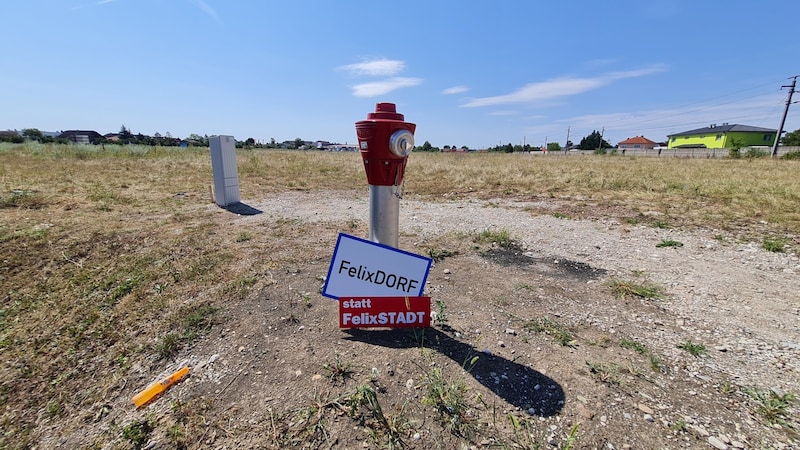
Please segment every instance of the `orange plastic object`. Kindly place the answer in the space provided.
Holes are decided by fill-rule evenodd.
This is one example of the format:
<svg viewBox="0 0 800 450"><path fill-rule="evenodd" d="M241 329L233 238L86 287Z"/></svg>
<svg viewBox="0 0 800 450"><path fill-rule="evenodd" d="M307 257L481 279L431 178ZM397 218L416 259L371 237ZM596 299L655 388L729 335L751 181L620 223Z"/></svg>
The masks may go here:
<svg viewBox="0 0 800 450"><path fill-rule="evenodd" d="M174 384L178 382L188 374L191 369L188 367L184 367L158 382L153 383L132 398L133 403L138 407L142 406L160 394Z"/></svg>

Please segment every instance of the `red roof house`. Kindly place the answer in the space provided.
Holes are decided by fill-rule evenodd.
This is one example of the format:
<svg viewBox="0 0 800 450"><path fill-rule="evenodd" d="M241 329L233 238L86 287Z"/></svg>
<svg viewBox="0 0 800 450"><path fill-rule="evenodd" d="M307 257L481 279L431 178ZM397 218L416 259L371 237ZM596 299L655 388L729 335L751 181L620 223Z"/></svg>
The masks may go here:
<svg viewBox="0 0 800 450"><path fill-rule="evenodd" d="M618 143L618 149L652 149L659 144L646 138L642 136L637 136L635 137L629 138Z"/></svg>

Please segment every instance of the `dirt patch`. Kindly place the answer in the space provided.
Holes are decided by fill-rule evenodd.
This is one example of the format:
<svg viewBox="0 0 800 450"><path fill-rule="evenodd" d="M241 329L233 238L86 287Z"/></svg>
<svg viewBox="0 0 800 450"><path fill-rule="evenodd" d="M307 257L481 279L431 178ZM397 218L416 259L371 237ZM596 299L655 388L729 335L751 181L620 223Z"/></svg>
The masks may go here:
<svg viewBox="0 0 800 450"><path fill-rule="evenodd" d="M798 445L796 405L788 394L800 392L800 261L793 253L774 254L717 230L685 231L634 225L594 210L588 219L540 214L541 203L470 200L436 203L405 198L401 203L400 247L414 253L443 255L434 263L425 291L434 301L438 325L426 330L338 330L336 302L319 295L338 232L367 235L368 200L361 192L289 192L250 202L244 210L199 206L196 213L227 234L247 236L228 265L258 268L247 294L217 304L222 312L208 334L163 364L163 372L134 368L117 389L83 413L59 420L42 417L34 435L40 447L133 448L132 432L146 429L141 448L542 448L793 448ZM190 377L141 410L134 410L129 399L145 384L185 364L194 368ZM612 280L658 284L666 294L661 298L615 297L608 285ZM508 230L516 244L504 249L479 240L483 230ZM666 239L682 242L681 248L661 248L656 245ZM699 343L697 356L679 347Z"/></svg>

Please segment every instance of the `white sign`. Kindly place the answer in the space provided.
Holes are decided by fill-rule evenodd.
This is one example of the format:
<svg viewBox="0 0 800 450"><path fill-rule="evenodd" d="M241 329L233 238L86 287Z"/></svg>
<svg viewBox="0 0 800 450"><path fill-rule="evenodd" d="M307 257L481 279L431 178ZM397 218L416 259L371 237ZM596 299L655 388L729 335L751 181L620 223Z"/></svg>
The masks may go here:
<svg viewBox="0 0 800 450"><path fill-rule="evenodd" d="M387 297L398 296L422 296L424 287L432 261L428 258L398 249L340 233L337 242L322 294L335 300L341 297L364 296Z"/></svg>

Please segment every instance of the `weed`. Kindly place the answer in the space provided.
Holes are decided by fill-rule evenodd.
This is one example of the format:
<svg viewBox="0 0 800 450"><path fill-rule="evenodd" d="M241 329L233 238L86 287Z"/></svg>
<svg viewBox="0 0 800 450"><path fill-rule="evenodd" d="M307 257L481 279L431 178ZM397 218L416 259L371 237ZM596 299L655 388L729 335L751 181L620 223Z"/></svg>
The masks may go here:
<svg viewBox="0 0 800 450"><path fill-rule="evenodd" d="M762 242L762 248L770 252L776 253L780 253L785 252L786 240L781 238L775 237L765 237Z"/></svg>
<svg viewBox="0 0 800 450"><path fill-rule="evenodd" d="M495 231L486 229L478 237L478 241L483 242L488 242L494 245L504 248L512 248L516 245L515 241L511 236L509 232L505 230L499 230Z"/></svg>
<svg viewBox="0 0 800 450"><path fill-rule="evenodd" d="M352 376L353 372L351 364L349 361L343 361L338 353L336 354L333 363L324 363L322 367L327 373L329 379L333 382L339 381L343 382Z"/></svg>
<svg viewBox="0 0 800 450"><path fill-rule="evenodd" d="M663 363L659 357L657 355L650 353L648 356L649 361L650 365L652 371L657 372L661 372L663 369Z"/></svg>
<svg viewBox="0 0 800 450"><path fill-rule="evenodd" d="M552 216L559 219L571 219L571 216L562 213L556 212L557 213L553 213Z"/></svg>
<svg viewBox="0 0 800 450"><path fill-rule="evenodd" d="M623 280L613 280L609 282L609 284L613 295L618 298L633 297L638 297L646 299L657 299L663 296L662 288L656 285L648 283L641 284Z"/></svg>
<svg viewBox="0 0 800 450"><path fill-rule="evenodd" d="M765 158L771 153L766 152L766 151L753 148L748 148L748 149L743 156L748 159Z"/></svg>
<svg viewBox="0 0 800 450"><path fill-rule="evenodd" d="M755 412L765 420L769 425L778 424L785 425L789 419L788 410L796 400L796 396L792 393L785 393L775 390L765 390L754 387L750 387L743 390L750 397L758 402Z"/></svg>
<svg viewBox="0 0 800 450"><path fill-rule="evenodd" d="M425 373L426 379L425 384L426 392L422 399L422 403L435 407L441 420L450 431L457 435L463 436L471 431L471 409L464 399L468 388L464 380L445 379L442 369L438 367L433 367Z"/></svg>
<svg viewBox="0 0 800 450"><path fill-rule="evenodd" d="M717 388L718 391L723 394L728 395L733 394L737 389L736 385L728 381L723 381Z"/></svg>
<svg viewBox="0 0 800 450"><path fill-rule="evenodd" d="M800 151L792 151L794 152L789 152L783 155L780 159L783 160L800 160Z"/></svg>
<svg viewBox="0 0 800 450"><path fill-rule="evenodd" d="M11 208L34 209L40 209L46 207L47 203L38 192L30 190L12 190L7 196L0 196L0 208Z"/></svg>
<svg viewBox="0 0 800 450"><path fill-rule="evenodd" d="M45 409L47 416L52 418L61 414L64 409L63 405L60 400L56 399L51 399L46 405Z"/></svg>
<svg viewBox="0 0 800 450"><path fill-rule="evenodd" d="M136 286L138 282L138 278L126 278L125 280L113 289L110 295L109 299L111 303L115 303L119 300L133 291Z"/></svg>
<svg viewBox="0 0 800 450"><path fill-rule="evenodd" d="M155 348L156 353L159 359L169 359L177 353L181 346L181 337L174 333L169 333L165 335L156 343Z"/></svg>
<svg viewBox="0 0 800 450"><path fill-rule="evenodd" d="M370 427L370 434L375 443L390 449L401 448L406 446L402 439L402 435L407 431L411 424L403 415L403 407L399 410L398 414L392 415L388 415L384 414L375 391L370 385L360 385L349 395L345 401L345 405L349 407L351 417L355 416L358 409L362 407L366 408L378 426Z"/></svg>
<svg viewBox="0 0 800 450"><path fill-rule="evenodd" d="M660 243L656 244L657 249L658 248L664 248L662 247L675 248L682 247L683 243L678 241L672 240L662 240Z"/></svg>
<svg viewBox="0 0 800 450"><path fill-rule="evenodd" d="M566 441L561 450L571 450L573 447L573 445L577 439L577 435L579 426L580 425L576 423L571 427L570 431L567 436Z"/></svg>
<svg viewBox="0 0 800 450"><path fill-rule="evenodd" d="M652 226L656 228L663 229L669 229L672 227L671 226L668 222L660 220L655 220L652 222Z"/></svg>
<svg viewBox="0 0 800 450"><path fill-rule="evenodd" d="M183 329L183 334L182 339L190 342L204 334L210 330L214 321L214 317L219 309L210 305L202 305L189 311L182 319Z"/></svg>
<svg viewBox="0 0 800 450"><path fill-rule="evenodd" d="M706 349L704 345L699 343L695 343L690 340L686 340L688 341L681 343L676 346L678 348L686 351L695 357L701 357L707 353Z"/></svg>
<svg viewBox="0 0 800 450"><path fill-rule="evenodd" d="M439 262L445 259L445 258L455 256L456 253L446 249L428 249L428 256L435 262Z"/></svg>
<svg viewBox="0 0 800 450"><path fill-rule="evenodd" d="M593 378L604 383L614 385L622 384L619 375L619 364L605 362L593 363L586 360L586 363Z"/></svg>
<svg viewBox="0 0 800 450"><path fill-rule="evenodd" d="M545 318L530 320L522 327L529 331L537 333L545 333L552 337L556 343L563 346L576 347L577 343L575 337L568 327L554 320L544 317Z"/></svg>
<svg viewBox="0 0 800 450"><path fill-rule="evenodd" d="M435 322L438 326L443 327L447 325L448 319L446 312L446 305L442 300L438 299L435 302L436 309L434 318Z"/></svg>
<svg viewBox="0 0 800 450"><path fill-rule="evenodd" d="M687 424L683 419L680 419L674 422L673 422L669 425L670 429L677 433L682 432L688 431Z"/></svg>
<svg viewBox="0 0 800 450"><path fill-rule="evenodd" d="M624 338L620 340L620 346L624 348L633 350L640 354L644 354L648 353L648 349L642 344L636 341L625 339Z"/></svg>
<svg viewBox="0 0 800 450"><path fill-rule="evenodd" d="M141 449L147 442L149 434L153 431L152 423L145 419L137 419L122 428L122 437L133 445L135 449Z"/></svg>
<svg viewBox="0 0 800 450"><path fill-rule="evenodd" d="M625 222L629 225L637 225L641 222L638 219L634 218L628 218Z"/></svg>

